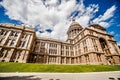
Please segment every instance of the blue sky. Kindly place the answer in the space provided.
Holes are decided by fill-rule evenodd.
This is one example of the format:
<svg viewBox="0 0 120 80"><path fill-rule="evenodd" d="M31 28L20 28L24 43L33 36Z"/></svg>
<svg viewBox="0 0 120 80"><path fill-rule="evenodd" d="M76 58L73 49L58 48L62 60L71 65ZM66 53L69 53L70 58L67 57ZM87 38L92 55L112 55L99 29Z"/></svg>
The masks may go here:
<svg viewBox="0 0 120 80"><path fill-rule="evenodd" d="M70 1L64 0L0 0L0 23L8 23L29 25L29 26L34 28L36 32L37 35L46 37L58 39L65 40L67 37L66 33L69 26L72 18L75 18L77 22L78 22L84 27L86 27L90 25L90 21L93 21L94 23L99 24L105 28L106 28L108 33L112 34L119 45L120 45L120 0L68 0Z"/></svg>

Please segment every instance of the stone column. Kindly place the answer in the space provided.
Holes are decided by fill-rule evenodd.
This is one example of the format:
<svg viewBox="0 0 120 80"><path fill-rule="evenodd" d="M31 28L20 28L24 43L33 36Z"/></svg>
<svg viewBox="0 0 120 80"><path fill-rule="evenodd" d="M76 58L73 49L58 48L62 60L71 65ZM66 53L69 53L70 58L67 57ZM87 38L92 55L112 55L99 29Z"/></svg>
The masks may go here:
<svg viewBox="0 0 120 80"><path fill-rule="evenodd" d="M79 57L77 57L77 64L79 64Z"/></svg>
<svg viewBox="0 0 120 80"><path fill-rule="evenodd" d="M115 62L115 64L120 64L120 60L119 56L113 56L113 58Z"/></svg>
<svg viewBox="0 0 120 80"><path fill-rule="evenodd" d="M4 45L7 40L9 37L11 33L11 31L9 31L7 35L6 36L6 37L2 43Z"/></svg>
<svg viewBox="0 0 120 80"><path fill-rule="evenodd" d="M101 46L100 41L99 43L99 39L97 39L96 41L95 39L98 49L99 52L103 52Z"/></svg>
<svg viewBox="0 0 120 80"><path fill-rule="evenodd" d="M94 59L94 63L96 64L100 63L98 61L98 59L96 52L94 55L93 53Z"/></svg>
<svg viewBox="0 0 120 80"><path fill-rule="evenodd" d="M31 49L30 48L32 44L33 38L33 34L29 36L31 37L28 39L30 39L29 42L27 49Z"/></svg>
<svg viewBox="0 0 120 80"><path fill-rule="evenodd" d="M61 45L59 44L57 44L57 58L58 56L57 60L57 64L60 64L60 60L61 50Z"/></svg>
<svg viewBox="0 0 120 80"><path fill-rule="evenodd" d="M15 62L18 60L19 52L14 53L16 54L16 57L14 61Z"/></svg>
<svg viewBox="0 0 120 80"><path fill-rule="evenodd" d="M110 49L111 54L115 54L116 52L114 48L114 47L110 41L109 43L110 47L109 51Z"/></svg>
<svg viewBox="0 0 120 80"><path fill-rule="evenodd" d="M49 57L48 55L46 59L48 60L46 60L46 64L49 64Z"/></svg>
<svg viewBox="0 0 120 80"><path fill-rule="evenodd" d="M26 42L24 48L26 49L30 49L28 48L27 48L30 42L31 41L29 41L31 36L29 35L28 34L26 39L28 39L24 42Z"/></svg>
<svg viewBox="0 0 120 80"><path fill-rule="evenodd" d="M26 63L28 58L29 52L30 51L26 51L24 56L24 60L21 61L24 63Z"/></svg>
<svg viewBox="0 0 120 80"><path fill-rule="evenodd" d="M20 58L18 60L19 62L23 62L23 57L25 60L25 52L26 54L25 50L21 50L23 51L18 54L20 54Z"/></svg>
<svg viewBox="0 0 120 80"><path fill-rule="evenodd" d="M46 43L45 47L46 51L45 49L46 57L47 57L46 60L47 58L46 63L47 65L49 62L49 43L50 42ZM40 47L39 46L39 51L40 51ZM40 52L39 52L39 53L40 53Z"/></svg>
<svg viewBox="0 0 120 80"><path fill-rule="evenodd" d="M94 64L98 63L98 61L97 57L95 53L91 53L89 56L91 65L92 64Z"/></svg>
<svg viewBox="0 0 120 80"><path fill-rule="evenodd" d="M5 57L6 54L9 54L8 50L6 48L5 51L2 52L3 54L2 58L1 58L1 61L4 60L7 62L5 59L9 59L7 57ZM4 59L4 58L6 58ZM7 55L8 56L8 55Z"/></svg>
<svg viewBox="0 0 120 80"><path fill-rule="evenodd" d="M92 43L92 38L88 38L89 43L90 47L89 45L90 51L95 51L94 48L93 41Z"/></svg>
<svg viewBox="0 0 120 80"><path fill-rule="evenodd" d="M14 49L11 49L8 54L6 60L6 62L9 62L12 55L14 51Z"/></svg>
<svg viewBox="0 0 120 80"><path fill-rule="evenodd" d="M76 56L74 59L74 64L76 64Z"/></svg>
<svg viewBox="0 0 120 80"><path fill-rule="evenodd" d="M117 54L120 54L120 49L116 44L115 42L115 47L117 51Z"/></svg>
<svg viewBox="0 0 120 80"><path fill-rule="evenodd" d="M20 32L15 42L15 45L13 46L17 46L19 41L20 41L21 37L20 39L21 34Z"/></svg>
<svg viewBox="0 0 120 80"><path fill-rule="evenodd" d="M101 59L103 64L107 64L107 62L104 54L101 54Z"/></svg>
<svg viewBox="0 0 120 80"><path fill-rule="evenodd" d="M91 38L87 38L86 41L87 46L88 50L88 52L92 51L91 48L91 44L89 39Z"/></svg>
<svg viewBox="0 0 120 80"><path fill-rule="evenodd" d="M0 59L0 63L2 60L2 56ZM0 52L2 50L1 46L0 48Z"/></svg>
<svg viewBox="0 0 120 80"><path fill-rule="evenodd" d="M71 64L71 58L69 58L69 64Z"/></svg>
<svg viewBox="0 0 120 80"><path fill-rule="evenodd" d="M50 65L51 63L51 59L50 55L48 59L49 63Z"/></svg>
<svg viewBox="0 0 120 80"><path fill-rule="evenodd" d="M84 54L82 57L81 55L82 61L83 62L81 63L86 64L86 60Z"/></svg>
<svg viewBox="0 0 120 80"><path fill-rule="evenodd" d="M66 57L64 57L64 64L66 64Z"/></svg>

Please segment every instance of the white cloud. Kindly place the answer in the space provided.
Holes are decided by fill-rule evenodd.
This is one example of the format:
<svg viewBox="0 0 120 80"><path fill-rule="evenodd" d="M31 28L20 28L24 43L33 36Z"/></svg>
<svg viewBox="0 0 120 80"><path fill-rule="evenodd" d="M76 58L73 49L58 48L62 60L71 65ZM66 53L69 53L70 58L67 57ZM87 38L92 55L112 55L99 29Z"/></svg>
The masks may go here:
<svg viewBox="0 0 120 80"><path fill-rule="evenodd" d="M0 4L6 9L6 13L5 14L9 16L10 19L19 20L25 24L32 25L34 28L36 25L40 25L37 32L36 33L37 35L46 37L58 39L65 40L67 39L67 37L66 33L71 22L71 18L75 18L83 27L87 27L91 19L95 18L95 14L98 12L99 8L98 4L90 4L90 5L86 7L83 2L83 0L78 4L76 4L76 0L3 0ZM109 26L109 23L104 21L108 19L110 19L113 15L114 10L115 12L116 7L114 6L110 7L112 8L107 9L105 13L94 20L94 22L98 23L105 26ZM78 10L78 16L76 16L74 17L75 14L71 14ZM49 33L46 31L45 30L47 29L51 29L52 31L53 32ZM40 32L42 28L43 33L39 33L39 30Z"/></svg>
<svg viewBox="0 0 120 80"><path fill-rule="evenodd" d="M120 41L118 41L117 44L118 45L120 46Z"/></svg>
<svg viewBox="0 0 120 80"><path fill-rule="evenodd" d="M114 35L115 33L116 32L113 31L109 32L109 34Z"/></svg>
<svg viewBox="0 0 120 80"><path fill-rule="evenodd" d="M117 38L120 38L120 34L115 34L116 39ZM120 47L120 41L117 41L117 45L119 45Z"/></svg>
<svg viewBox="0 0 120 80"><path fill-rule="evenodd" d="M99 17L94 19L93 22L98 24L98 23L102 26L107 28L108 26L109 28L110 23L105 21L107 20L114 16L114 12L116 9L115 5L113 5L113 6L106 10L104 14L99 16Z"/></svg>
<svg viewBox="0 0 120 80"><path fill-rule="evenodd" d="M90 16L88 15L84 15L78 18L77 17L77 21L82 25L80 26L87 27L90 20Z"/></svg>
<svg viewBox="0 0 120 80"><path fill-rule="evenodd" d="M120 34L116 34L115 37L120 37Z"/></svg>

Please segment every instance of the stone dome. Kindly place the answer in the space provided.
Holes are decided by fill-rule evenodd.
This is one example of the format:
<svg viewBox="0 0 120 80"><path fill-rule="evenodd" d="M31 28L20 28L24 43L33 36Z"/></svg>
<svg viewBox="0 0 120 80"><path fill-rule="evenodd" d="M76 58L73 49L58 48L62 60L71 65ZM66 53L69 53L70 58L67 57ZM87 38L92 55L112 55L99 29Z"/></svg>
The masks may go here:
<svg viewBox="0 0 120 80"><path fill-rule="evenodd" d="M68 29L67 33L71 32L73 30L77 29L82 30L83 29L81 25L77 22L76 23L75 19L73 19L71 24L70 25L69 29Z"/></svg>

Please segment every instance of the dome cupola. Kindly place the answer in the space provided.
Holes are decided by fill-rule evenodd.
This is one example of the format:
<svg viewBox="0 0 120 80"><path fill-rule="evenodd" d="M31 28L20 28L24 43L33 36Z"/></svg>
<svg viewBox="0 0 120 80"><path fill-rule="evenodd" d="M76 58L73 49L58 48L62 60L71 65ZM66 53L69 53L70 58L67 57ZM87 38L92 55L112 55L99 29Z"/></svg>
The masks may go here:
<svg viewBox="0 0 120 80"><path fill-rule="evenodd" d="M70 26L67 32L68 36L68 39L72 39L83 29L81 25L77 22L76 23L75 19L73 19L71 24L70 25Z"/></svg>

